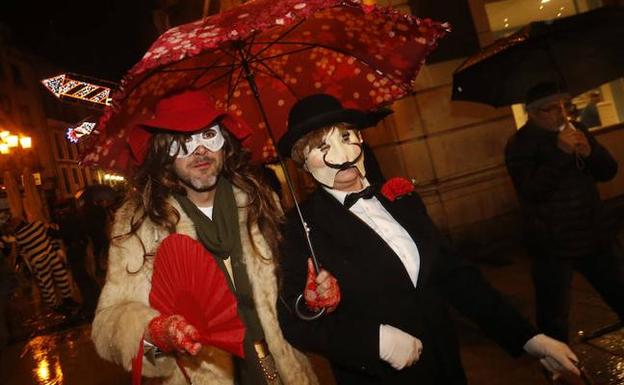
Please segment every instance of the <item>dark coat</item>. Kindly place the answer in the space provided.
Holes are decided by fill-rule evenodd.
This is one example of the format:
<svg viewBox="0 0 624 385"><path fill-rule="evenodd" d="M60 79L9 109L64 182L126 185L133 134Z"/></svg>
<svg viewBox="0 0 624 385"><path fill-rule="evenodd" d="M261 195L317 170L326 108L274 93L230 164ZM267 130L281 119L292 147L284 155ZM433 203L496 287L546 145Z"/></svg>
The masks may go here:
<svg viewBox="0 0 624 385"><path fill-rule="evenodd" d="M616 162L606 149L598 143L584 127L579 127L587 137L592 149L590 157L583 159L584 167L578 168L575 155L565 153L557 147L558 133L544 130L529 122L509 139L506 149L506 165L518 195L524 216L527 242L531 250L540 253L544 253L563 258L575 258L587 256L606 250L610 246L613 239L613 223L604 211L596 185L596 181L608 181L616 175L618 166Z"/></svg>
<svg viewBox="0 0 624 385"><path fill-rule="evenodd" d="M414 239L420 253L420 269L416 289L399 258L380 236L323 189L318 189L301 208L311 231L312 243L322 266L336 277L342 292L342 300L335 312L315 321L301 321L292 311L297 296L302 292L306 278L306 261L309 255L297 217L292 212L287 222L281 260L281 300L278 306L279 320L285 336L295 346L302 350L320 353L331 361L339 385L391 384L448 385L465 384L454 328L448 309L447 302L479 324L485 332L513 354L520 354L524 343L537 332L482 278L479 270L459 257L432 223L420 198L414 193L391 202L377 194L381 203ZM379 324L390 324L422 340L424 348L420 361L410 367L398 372L379 358Z"/></svg>

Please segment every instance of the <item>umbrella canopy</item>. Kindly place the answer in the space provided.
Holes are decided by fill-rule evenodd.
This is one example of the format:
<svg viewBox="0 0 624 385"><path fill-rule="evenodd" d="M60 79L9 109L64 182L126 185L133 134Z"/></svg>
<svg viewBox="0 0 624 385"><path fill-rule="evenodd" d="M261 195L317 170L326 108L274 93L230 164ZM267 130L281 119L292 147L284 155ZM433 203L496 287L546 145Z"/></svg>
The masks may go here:
<svg viewBox="0 0 624 385"><path fill-rule="evenodd" d="M3 179L9 205L10 213L13 218L18 218L23 219L24 217L22 198L18 185L14 176L11 172L7 170L3 175Z"/></svg>
<svg viewBox="0 0 624 385"><path fill-rule="evenodd" d="M498 40L466 60L456 71L453 77L453 100L473 101L487 104L497 107L519 103L523 103L528 90L539 83L550 82L558 84L560 88L574 95L581 93L624 75L624 6L598 8L592 11L552 21L532 23L509 37Z"/></svg>
<svg viewBox="0 0 624 385"><path fill-rule="evenodd" d="M300 98L321 92L335 96L348 108L373 109L392 102L411 93L411 85L427 55L435 46L437 41L448 29L447 25L402 14L389 8L373 8L369 14L364 12L358 0L254 0L220 14L169 30L156 41L138 64L129 71L100 122L100 139L83 159L83 163L124 171L132 166L133 161L128 150L127 141L128 131L138 122L151 116L155 104L165 95L187 89L206 89L214 98L215 108L240 116L255 130L244 143L250 149L256 161L270 161L276 156L274 142L285 132L287 116L291 106Z"/></svg>

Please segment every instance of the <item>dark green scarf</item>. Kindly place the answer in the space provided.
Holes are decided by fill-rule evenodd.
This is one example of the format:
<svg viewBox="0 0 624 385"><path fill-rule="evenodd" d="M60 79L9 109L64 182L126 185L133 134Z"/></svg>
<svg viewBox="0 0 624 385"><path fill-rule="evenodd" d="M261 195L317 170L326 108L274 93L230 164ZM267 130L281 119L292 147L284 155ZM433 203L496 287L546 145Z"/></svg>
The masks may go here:
<svg viewBox="0 0 624 385"><path fill-rule="evenodd" d="M219 178L216 188L213 209L213 214L211 219L204 215L198 207L185 196L177 194L173 195L184 211L194 223L199 240L203 243L205 247L215 255L223 259L230 257L234 260L242 258L242 254L239 229L238 216L238 211L231 183L224 178Z"/></svg>
<svg viewBox="0 0 624 385"><path fill-rule="evenodd" d="M175 194L175 198L194 224L198 238L210 252L219 257L215 259L227 278L231 288L238 298L239 311L246 322L247 332L255 340L261 340L264 336L255 309L249 277L243 259L239 225L238 210L236 203L232 184L226 178L219 178L216 188L213 210L213 218L211 219L204 215L194 203L186 196ZM227 257L231 258L233 285L224 263ZM249 310L252 314L247 314Z"/></svg>
<svg viewBox="0 0 624 385"><path fill-rule="evenodd" d="M219 178L216 188L213 209L213 219L208 218L187 196L174 194L174 197L194 224L198 238L207 249L216 256L215 260L226 277L230 288L237 298L239 313L246 327L245 341L244 345L245 351L244 365L238 368L244 372L238 372L242 383L260 384L257 370L258 366L257 357L253 348L253 342L263 340L264 333L255 308L249 276L243 260L243 255L240 237L238 210L232 185L226 178ZM227 257L231 258L233 282L228 273L224 261Z"/></svg>

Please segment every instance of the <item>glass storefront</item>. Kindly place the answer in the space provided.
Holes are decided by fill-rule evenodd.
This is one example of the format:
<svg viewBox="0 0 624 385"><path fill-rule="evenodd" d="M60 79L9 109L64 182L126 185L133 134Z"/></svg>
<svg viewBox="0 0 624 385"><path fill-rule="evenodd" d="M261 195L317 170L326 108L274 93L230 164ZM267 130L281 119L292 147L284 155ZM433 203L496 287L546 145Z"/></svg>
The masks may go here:
<svg viewBox="0 0 624 385"><path fill-rule="evenodd" d="M547 20L570 16L602 6L602 2L598 0L505 0L501 1L489 1L484 4L490 28L496 38L504 37L516 31L522 27L534 21ZM601 127L614 125L624 122L624 80L620 78L597 88L575 96L570 111L573 117L591 127ZM526 120L526 112L523 104L511 106L519 128Z"/></svg>

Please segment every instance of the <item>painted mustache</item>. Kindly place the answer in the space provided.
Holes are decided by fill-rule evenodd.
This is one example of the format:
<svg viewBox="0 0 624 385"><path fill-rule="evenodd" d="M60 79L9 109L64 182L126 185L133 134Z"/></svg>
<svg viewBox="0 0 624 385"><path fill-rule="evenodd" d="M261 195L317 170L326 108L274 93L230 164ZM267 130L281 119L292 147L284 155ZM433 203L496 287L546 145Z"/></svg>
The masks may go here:
<svg viewBox="0 0 624 385"><path fill-rule="evenodd" d="M358 147L359 147L360 151L359 155L353 160L351 161L347 161L343 163L339 164L335 164L328 161L326 158L328 154L324 154L323 156L323 160L326 165L330 168L339 170L340 171L345 170L352 167L359 161L363 154L362 145L360 144L352 144L354 145Z"/></svg>

